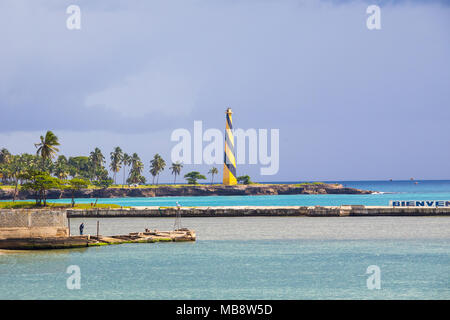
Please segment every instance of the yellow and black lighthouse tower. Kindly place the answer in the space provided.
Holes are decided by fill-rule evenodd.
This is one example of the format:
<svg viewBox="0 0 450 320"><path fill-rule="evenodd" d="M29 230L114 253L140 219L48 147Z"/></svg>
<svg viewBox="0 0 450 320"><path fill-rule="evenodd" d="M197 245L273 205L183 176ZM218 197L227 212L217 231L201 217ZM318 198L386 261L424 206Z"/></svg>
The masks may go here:
<svg viewBox="0 0 450 320"><path fill-rule="evenodd" d="M236 173L236 162L234 148L234 138L232 130L232 112L230 108L227 108L226 113L226 128L225 133L224 156L223 179L223 185L233 185L237 184Z"/></svg>

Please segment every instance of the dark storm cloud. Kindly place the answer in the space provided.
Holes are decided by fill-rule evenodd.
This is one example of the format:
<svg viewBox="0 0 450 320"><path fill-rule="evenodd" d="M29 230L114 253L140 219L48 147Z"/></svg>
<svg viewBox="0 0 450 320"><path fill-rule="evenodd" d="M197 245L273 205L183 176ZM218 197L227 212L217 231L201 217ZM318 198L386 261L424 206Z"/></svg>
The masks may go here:
<svg viewBox="0 0 450 320"><path fill-rule="evenodd" d="M441 147L449 136L450 96L448 89L450 79L448 31L450 27L450 12L446 1L268 1L223 1L2 1L0 5L0 138L7 137L11 146L19 145L11 132L21 131L40 132L49 129L82 133L104 131L103 140L109 140L131 133L138 135L144 158L150 159L153 151L170 155L170 130L181 127L191 129L193 120L203 120L205 127L224 128L224 109L230 105L235 113L234 126L245 128L280 128L280 173L275 180L313 177L317 179L406 177L412 176L437 177L449 176L450 150ZM70 4L79 4L82 12L82 30L67 31L65 9ZM366 9L369 4L381 4L382 30L370 31L366 28ZM165 133L157 139L167 150L149 150L146 135ZM260 167L240 169L257 176ZM76 137L71 137L72 144L76 144Z"/></svg>

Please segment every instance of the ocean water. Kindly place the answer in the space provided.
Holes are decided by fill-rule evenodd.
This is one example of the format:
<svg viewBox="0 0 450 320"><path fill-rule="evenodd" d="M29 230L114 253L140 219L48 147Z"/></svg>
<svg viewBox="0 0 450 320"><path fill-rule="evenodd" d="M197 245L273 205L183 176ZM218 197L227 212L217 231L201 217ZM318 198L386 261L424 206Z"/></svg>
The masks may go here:
<svg viewBox="0 0 450 320"><path fill-rule="evenodd" d="M187 197L165 197L143 198L102 198L98 199L98 203L113 203L125 206L174 206L177 200L182 206L301 206L312 206L316 205L329 206L336 206L350 204L358 205L387 206L390 200L450 200L450 180L425 180L411 181L330 181L330 183L340 183L348 187L376 191L379 193L367 195L282 195L260 196L209 196ZM95 201L95 199L75 199L79 203L90 203ZM70 199L57 199L49 201L54 202L67 203L71 201Z"/></svg>
<svg viewBox="0 0 450 320"><path fill-rule="evenodd" d="M196 230L198 239L195 243L128 244L80 249L7 254L0 255L0 299L450 299L450 233L450 217L348 217L344 218L276 217L237 217L233 218L185 218L182 225ZM172 228L173 218L119 218L115 219L100 219L101 234L115 234L141 230L145 227L163 229ZM66 285L67 277L66 270L69 265L78 265L81 272L81 290L69 290ZM367 289L367 267L377 265L381 271L381 290ZM83 220L87 233L95 233L96 219L71 219L72 232L76 232L77 225Z"/></svg>
<svg viewBox="0 0 450 320"><path fill-rule="evenodd" d="M196 230L198 240L194 243L128 244L67 250L20 252L0 252L0 299L450 299L450 217L221 217L217 218L186 218L182 220L183 226ZM345 185L389 193L370 195L319 195L218 197L154 198L136 199L130 198L98 200L126 205L173 205L177 199L184 205L280 205L387 204L388 199L450 199L450 181L413 183L405 182L348 182ZM109 235L141 231L145 228L165 230L173 228L174 218L99 218L100 234ZM79 266L81 273L81 290L68 290L66 283L69 276L66 271L70 265ZM381 272L381 289L372 291L367 288L367 267L377 265ZM71 219L71 233L76 234L79 223L85 222L85 233L96 234L97 218ZM79 199L88 202L92 199Z"/></svg>

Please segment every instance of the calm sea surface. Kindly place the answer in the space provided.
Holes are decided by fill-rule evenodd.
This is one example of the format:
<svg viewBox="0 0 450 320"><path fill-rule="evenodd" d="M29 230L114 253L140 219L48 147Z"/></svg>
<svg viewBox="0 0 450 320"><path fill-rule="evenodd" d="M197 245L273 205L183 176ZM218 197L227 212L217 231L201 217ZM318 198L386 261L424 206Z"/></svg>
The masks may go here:
<svg viewBox="0 0 450 320"><path fill-rule="evenodd" d="M243 206L247 205L274 206L302 206L321 205L325 206L352 204L388 206L390 200L450 200L450 180L443 180L441 181L344 181L337 182L349 187L377 191L380 193L367 195L289 195L255 196L210 196L188 197L166 197L144 198L110 198L99 199L97 203L113 203L125 206L174 206L178 200L182 206ZM96 199L75 199L79 203L91 203ZM50 202L60 202L69 203L71 199L57 199Z"/></svg>
<svg viewBox="0 0 450 320"><path fill-rule="evenodd" d="M0 299L450 299L450 217L233 217L219 218L184 218L182 225L196 230L198 241L194 243L129 244L82 249L7 253L0 253ZM114 219L100 219L100 233L106 235L140 231L145 228L172 229L173 218L118 218ZM402 189L396 184L397 191L388 188L381 190L382 184L372 190L399 193L389 195L396 199L403 196L409 199L450 199L450 182L408 184ZM280 206L288 201L314 201L320 199L329 205L338 196L273 196ZM66 284L69 275L65 272L69 265L78 265L81 271L81 290L68 290ZM381 290L367 289L367 266L377 265L381 271ZM72 233L77 233L77 227L82 221L86 224L85 233L95 234L97 219L71 219ZM228 199L210 201L222 201L229 205L260 197L207 197ZM173 205L173 200L149 198L137 201L157 201L149 205ZM358 203L372 199L367 196L343 196L346 202L353 198ZM207 201L181 198L186 201ZM117 199L123 202L136 199Z"/></svg>

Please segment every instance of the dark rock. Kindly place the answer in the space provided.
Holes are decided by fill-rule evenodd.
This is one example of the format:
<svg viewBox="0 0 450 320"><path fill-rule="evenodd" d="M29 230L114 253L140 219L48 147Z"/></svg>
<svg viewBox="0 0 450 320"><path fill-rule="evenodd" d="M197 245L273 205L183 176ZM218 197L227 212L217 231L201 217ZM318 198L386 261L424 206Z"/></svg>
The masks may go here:
<svg viewBox="0 0 450 320"><path fill-rule="evenodd" d="M75 192L75 198L110 198L133 197L151 197L174 196L221 196L244 195L282 195L305 194L369 194L373 191L362 190L345 187L341 185L319 184L291 185L285 184L256 184L252 185L244 185L226 186L222 185L174 186L160 186L144 188L135 188L131 187L127 188L89 189L83 189ZM49 190L47 198L49 199L68 198L72 197L71 191ZM13 199L14 189L0 189L0 199L4 200ZM34 193L26 190L20 190L17 199L35 199Z"/></svg>

